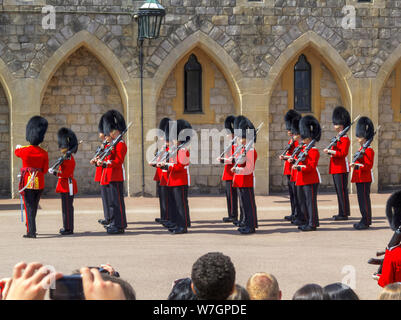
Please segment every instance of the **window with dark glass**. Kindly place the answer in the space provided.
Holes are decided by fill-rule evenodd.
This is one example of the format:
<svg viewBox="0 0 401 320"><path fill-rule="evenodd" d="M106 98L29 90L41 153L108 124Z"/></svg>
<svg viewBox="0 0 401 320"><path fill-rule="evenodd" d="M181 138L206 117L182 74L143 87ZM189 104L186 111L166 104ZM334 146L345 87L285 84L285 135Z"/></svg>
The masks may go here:
<svg viewBox="0 0 401 320"><path fill-rule="evenodd" d="M295 65L294 70L294 109L301 112L308 112L312 111L311 100L311 87L312 73L311 66L307 60L306 56L302 54Z"/></svg>
<svg viewBox="0 0 401 320"><path fill-rule="evenodd" d="M184 67L184 84L185 98L184 113L202 113L202 67L194 54L191 54L187 62Z"/></svg>

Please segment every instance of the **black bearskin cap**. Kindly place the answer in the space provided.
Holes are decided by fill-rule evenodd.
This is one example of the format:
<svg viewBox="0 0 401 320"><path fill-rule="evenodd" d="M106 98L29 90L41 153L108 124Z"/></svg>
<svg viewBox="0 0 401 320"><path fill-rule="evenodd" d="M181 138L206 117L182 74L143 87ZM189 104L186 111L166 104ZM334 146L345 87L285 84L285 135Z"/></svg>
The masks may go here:
<svg viewBox="0 0 401 320"><path fill-rule="evenodd" d="M311 115L307 115L307 116L301 118L299 125L300 133L302 139L310 138L319 141L321 137L321 128L319 123L317 119Z"/></svg>
<svg viewBox="0 0 401 320"><path fill-rule="evenodd" d="M293 119L291 123L291 133L294 135L299 135L300 133L300 129L299 125L301 118L297 118L297 117Z"/></svg>
<svg viewBox="0 0 401 320"><path fill-rule="evenodd" d="M293 119L297 119L299 120L301 119L301 115L296 111L292 109L291 109L285 114L284 119L287 131L290 131L291 129L291 124Z"/></svg>
<svg viewBox="0 0 401 320"><path fill-rule="evenodd" d="M104 134L104 133L103 123L104 115L102 115L99 121L98 126L98 132Z"/></svg>
<svg viewBox="0 0 401 320"><path fill-rule="evenodd" d="M225 119L224 124L225 129L228 129L233 135L234 131L234 122L236 118L234 117L236 116L231 115L229 116Z"/></svg>
<svg viewBox="0 0 401 320"><path fill-rule="evenodd" d="M251 132L249 132L249 130L253 130L254 138L254 142L256 142L257 135L256 132L255 128L253 124L249 119L244 117L244 119L240 122L239 127L240 131L241 129L242 138L246 138L247 136L247 131L250 136Z"/></svg>
<svg viewBox="0 0 401 320"><path fill-rule="evenodd" d="M28 122L26 128L26 139L31 145L35 145L36 146L43 142L45 134L47 130L48 126L48 121L44 118L40 116L33 116Z"/></svg>
<svg viewBox="0 0 401 320"><path fill-rule="evenodd" d="M126 128L126 124L125 120L123 116L119 111L115 110L108 110L103 116L103 124L104 134L109 137L110 132L114 130L118 130L121 132L125 130Z"/></svg>
<svg viewBox="0 0 401 320"><path fill-rule="evenodd" d="M337 106L333 111L332 117L332 121L334 125L342 125L345 127L344 128L349 126L351 124L351 120L349 112L342 106Z"/></svg>
<svg viewBox="0 0 401 320"><path fill-rule="evenodd" d="M192 128L191 124L187 121L183 119L179 119L176 123L177 123L177 140L180 142L189 142L192 137L192 130L187 130L188 129L192 129ZM182 131L186 130L185 132ZM182 133L182 135L179 134Z"/></svg>
<svg viewBox="0 0 401 320"><path fill-rule="evenodd" d="M371 120L367 117L361 117L358 121L356 127L356 136L360 138L364 138L368 140L372 138L374 135L374 126Z"/></svg>
<svg viewBox="0 0 401 320"><path fill-rule="evenodd" d="M60 149L62 149L66 148L73 153L76 153L78 149L78 141L76 136L74 132L70 129L63 127L58 132L58 145Z"/></svg>
<svg viewBox="0 0 401 320"><path fill-rule="evenodd" d="M396 230L401 224L401 190L395 192L391 195L387 201L386 208L386 215L392 230Z"/></svg>

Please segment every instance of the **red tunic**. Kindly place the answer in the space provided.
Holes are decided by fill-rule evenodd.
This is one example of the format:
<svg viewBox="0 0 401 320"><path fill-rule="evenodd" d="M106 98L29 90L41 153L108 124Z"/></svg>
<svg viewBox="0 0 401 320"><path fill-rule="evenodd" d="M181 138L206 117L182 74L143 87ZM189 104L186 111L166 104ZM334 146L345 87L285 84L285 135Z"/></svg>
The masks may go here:
<svg viewBox="0 0 401 320"><path fill-rule="evenodd" d="M396 282L401 282L401 246L396 247L389 250L387 248L385 255L383 263L382 272L378 281L378 283L382 288L389 284Z"/></svg>
<svg viewBox="0 0 401 320"><path fill-rule="evenodd" d="M190 153L186 148L182 148L177 152L176 156L170 159L169 160L168 173L167 186L171 186L171 187L175 186L190 185L190 177L188 168L190 160Z"/></svg>
<svg viewBox="0 0 401 320"><path fill-rule="evenodd" d="M291 175L291 171L292 165L291 163L285 160L284 161L284 170L283 174L286 175ZM297 140L292 144L292 145L285 155L286 156L291 156L295 148L298 147L299 144ZM292 142L292 139L290 139L288 143L289 146Z"/></svg>
<svg viewBox="0 0 401 320"><path fill-rule="evenodd" d="M227 162L224 167L224 169L222 177L222 181L232 181L234 176L234 174L231 170L233 166L232 162L230 163ZM227 153L226 157L229 158L232 156L237 147L237 145L232 145L231 151Z"/></svg>
<svg viewBox="0 0 401 320"><path fill-rule="evenodd" d="M27 189L35 189L37 190L45 188L44 176L47 172L49 168L49 164L48 153L40 147L36 146L30 145L15 150L15 155L22 159L22 168L34 168L39 169L34 180L33 178ZM31 174L26 174L23 182L25 186L30 179Z"/></svg>
<svg viewBox="0 0 401 320"><path fill-rule="evenodd" d="M254 185L254 174L255 166L257 158L257 153L255 149L251 148L246 154L246 160L244 163L237 165L239 166L236 167L241 168L241 172L237 173L234 173L233 183L233 187L246 188L252 188ZM242 150L239 156L243 154L244 150Z"/></svg>
<svg viewBox="0 0 401 320"><path fill-rule="evenodd" d="M363 157L356 161L356 163L360 163L364 165L363 167L358 167L360 168L356 170L354 166L354 168L351 181L353 183L363 183L372 182L372 169L374 161L374 150L370 147L368 147L363 155ZM359 150L363 149L361 147Z"/></svg>
<svg viewBox="0 0 401 320"><path fill-rule="evenodd" d="M100 166L96 166L95 176L94 180L95 182L99 182L100 184L103 168ZM103 147L106 148L108 147L108 144L107 144Z"/></svg>
<svg viewBox="0 0 401 320"><path fill-rule="evenodd" d="M302 167L300 171L298 171L296 178L296 185L299 186L320 183L320 175L317 167L320 156L318 149L314 147L314 148L310 149L304 161L299 162L300 165L304 165L307 167ZM307 147L305 146L301 149L303 150Z"/></svg>
<svg viewBox="0 0 401 320"><path fill-rule="evenodd" d="M101 180L100 185L106 185L112 182L117 182L124 181L125 177L123 165L126 153L127 153L127 147L124 141L120 141L115 147L112 151L109 156L107 156L104 160L106 164L106 168L102 172Z"/></svg>
<svg viewBox="0 0 401 320"><path fill-rule="evenodd" d="M73 156L72 155L70 160L64 160L62 164L60 165L57 176L59 177L58 182L56 188L56 193L69 193L69 187L68 178L71 178L73 186L73 194L77 194L77 185L76 181L73 177L75 166L76 164Z"/></svg>
<svg viewBox="0 0 401 320"><path fill-rule="evenodd" d="M336 153L331 155L330 159L329 170L329 174L339 174L349 172L349 167L347 158L349 150L350 144L350 140L346 135L339 140L337 144L330 149L336 151Z"/></svg>

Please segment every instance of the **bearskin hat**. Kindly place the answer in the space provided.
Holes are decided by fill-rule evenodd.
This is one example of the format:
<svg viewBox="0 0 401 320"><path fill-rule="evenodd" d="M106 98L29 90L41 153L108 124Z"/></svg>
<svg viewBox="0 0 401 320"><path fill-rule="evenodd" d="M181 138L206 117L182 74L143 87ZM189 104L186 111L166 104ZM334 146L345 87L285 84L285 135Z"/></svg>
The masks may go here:
<svg viewBox="0 0 401 320"><path fill-rule="evenodd" d="M307 116L301 118L300 122L299 123L300 134L302 139L310 138L319 141L321 137L321 128L319 123L317 119L311 115L307 115Z"/></svg>
<svg viewBox="0 0 401 320"><path fill-rule="evenodd" d="M391 195L387 201L386 208L386 215L392 230L396 230L401 224L401 190L395 192Z"/></svg>
<svg viewBox="0 0 401 320"><path fill-rule="evenodd" d="M125 120L123 116L119 111L115 110L108 110L103 116L103 126L104 134L109 137L110 132L114 130L117 130L121 132L125 130L126 128L126 124Z"/></svg>
<svg viewBox="0 0 401 320"><path fill-rule="evenodd" d="M253 124L248 118L244 117L244 118L239 124L239 129L241 130L242 138L246 138L247 136L247 134L253 134L249 131L252 130L253 130L254 138L254 142L256 142L256 136L257 136L255 128Z"/></svg>
<svg viewBox="0 0 401 320"><path fill-rule="evenodd" d="M247 118L241 115L239 116L237 116L234 121L234 133L237 135L235 136L241 135L240 124L242 121L247 119Z"/></svg>
<svg viewBox="0 0 401 320"><path fill-rule="evenodd" d="M104 115L102 115L99 121L98 126L98 132L104 134L104 133L103 123Z"/></svg>
<svg viewBox="0 0 401 320"><path fill-rule="evenodd" d="M351 120L349 112L342 106L337 106L333 111L332 117L332 121L334 125L342 125L345 127L344 128L349 126L351 124Z"/></svg>
<svg viewBox="0 0 401 320"><path fill-rule="evenodd" d="M26 139L31 145L35 145L36 146L43 142L45 134L47 130L48 126L48 121L44 118L40 116L33 116L28 122L26 128Z"/></svg>
<svg viewBox="0 0 401 320"><path fill-rule="evenodd" d="M234 133L234 122L236 118L234 117L236 116L231 115L229 116L225 119L224 124L225 129L229 130L233 135Z"/></svg>
<svg viewBox="0 0 401 320"><path fill-rule="evenodd" d="M301 118L295 117L297 118L294 118L291 122L291 133L294 135L299 135L300 133L300 129L299 125Z"/></svg>
<svg viewBox="0 0 401 320"><path fill-rule="evenodd" d="M169 131L169 123L171 120L172 119L166 117L162 119L161 118L158 129L161 130L160 135L161 135L165 138L168 139Z"/></svg>
<svg viewBox="0 0 401 320"><path fill-rule="evenodd" d="M72 152L72 153L76 153L78 149L78 141L75 133L70 129L64 127L58 130L58 143L59 149L63 149L65 148Z"/></svg>
<svg viewBox="0 0 401 320"><path fill-rule="evenodd" d="M177 140L180 142L189 142L192 137L192 130L187 130L192 128L191 124L187 121L183 119L180 119L176 121L177 127ZM186 130L185 132L183 131Z"/></svg>
<svg viewBox="0 0 401 320"><path fill-rule="evenodd" d="M296 119L300 120L301 119L301 115L296 111L292 109L291 109L285 114L284 119L286 127L286 128L289 132L291 129L291 124L293 119Z"/></svg>
<svg viewBox="0 0 401 320"><path fill-rule="evenodd" d="M371 120L367 117L361 117L358 121L356 127L356 136L360 138L364 138L368 140L372 138L374 135L374 126Z"/></svg>

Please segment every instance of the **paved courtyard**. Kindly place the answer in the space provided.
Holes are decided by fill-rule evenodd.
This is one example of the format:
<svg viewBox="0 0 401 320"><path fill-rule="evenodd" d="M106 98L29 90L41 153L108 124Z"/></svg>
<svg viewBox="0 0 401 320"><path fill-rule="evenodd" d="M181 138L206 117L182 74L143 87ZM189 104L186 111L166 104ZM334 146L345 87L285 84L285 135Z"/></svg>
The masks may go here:
<svg viewBox="0 0 401 320"><path fill-rule="evenodd" d="M20 221L20 200L0 200L0 277L10 276L13 265L20 261L38 261L52 266L66 274L82 266L94 266L104 263L110 263L120 272L121 276L132 284L136 291L138 299L166 299L175 279L189 276L193 262L204 253L218 251L230 256L236 267L237 283L244 285L251 274L262 271L272 273L277 277L284 299L291 299L294 292L304 284L311 283L325 285L355 276L356 291L362 299L376 299L381 289L370 276L378 267L367 264L367 260L374 255L376 251L384 249L392 234L385 217L385 204L390 194L372 194L373 224L371 230L357 231L351 226L360 219L356 196L351 194L351 219L347 221L331 221L331 216L337 213L336 195L322 194L318 196L320 227L317 232L303 233L282 218L289 213L289 199L284 195L257 197L259 228L254 235L240 235L232 225L222 223L221 219L225 214L225 197L189 197L192 226L186 235L171 235L153 220L159 215L157 198L126 198L128 228L124 235L107 235L97 221L102 215L101 198L76 198L75 203L75 235L62 237L57 233L62 224L60 199L42 199L37 219L38 239L24 239L25 225Z"/></svg>

